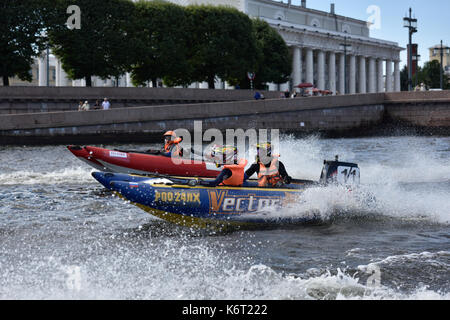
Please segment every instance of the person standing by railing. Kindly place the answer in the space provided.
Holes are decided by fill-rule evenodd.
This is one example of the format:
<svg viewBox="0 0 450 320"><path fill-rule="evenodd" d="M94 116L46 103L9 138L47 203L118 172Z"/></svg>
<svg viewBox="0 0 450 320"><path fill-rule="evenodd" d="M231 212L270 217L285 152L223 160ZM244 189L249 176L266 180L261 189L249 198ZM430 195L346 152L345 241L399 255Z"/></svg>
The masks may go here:
<svg viewBox="0 0 450 320"><path fill-rule="evenodd" d="M83 111L88 111L90 110L90 106L88 101L86 100L82 106L81 109Z"/></svg>
<svg viewBox="0 0 450 320"><path fill-rule="evenodd" d="M110 109L110 103L108 99L106 98L104 98L104 100L102 104L103 110L107 110Z"/></svg>

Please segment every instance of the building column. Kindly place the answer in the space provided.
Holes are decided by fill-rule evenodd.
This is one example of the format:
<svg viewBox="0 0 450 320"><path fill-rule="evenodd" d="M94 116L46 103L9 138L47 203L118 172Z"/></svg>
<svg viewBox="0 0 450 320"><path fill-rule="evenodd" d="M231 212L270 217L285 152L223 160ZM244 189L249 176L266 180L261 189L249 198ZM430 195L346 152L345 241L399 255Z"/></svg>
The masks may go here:
<svg viewBox="0 0 450 320"><path fill-rule="evenodd" d="M119 78L119 86L122 87L126 87L128 86L127 77L126 73L124 74L122 74Z"/></svg>
<svg viewBox="0 0 450 320"><path fill-rule="evenodd" d="M293 75L292 77L293 81L293 85L294 87L302 83L302 49L299 47L294 46L293 51Z"/></svg>
<svg viewBox="0 0 450 320"><path fill-rule="evenodd" d="M346 86L345 67L346 69L345 62L345 53L341 53L339 56L339 90L340 94L346 94Z"/></svg>
<svg viewBox="0 0 450 320"><path fill-rule="evenodd" d="M371 93L376 93L377 91L377 86L376 67L376 62L375 58L371 57L369 59L369 85L368 92Z"/></svg>
<svg viewBox="0 0 450 320"><path fill-rule="evenodd" d="M365 94L367 91L366 80L367 82L366 75L366 60L365 56L360 56L359 61L359 93Z"/></svg>
<svg viewBox="0 0 450 320"><path fill-rule="evenodd" d="M55 82L55 86L59 86L61 87L68 86L68 78L66 73L62 67L62 64L60 60L58 59L56 59L55 71L56 77Z"/></svg>
<svg viewBox="0 0 450 320"><path fill-rule="evenodd" d="M384 92L385 88L384 87L384 80L383 65L383 61L382 59L378 59L377 66L377 90L379 93Z"/></svg>
<svg viewBox="0 0 450 320"><path fill-rule="evenodd" d="M289 82L284 83L280 84L280 91L285 92L285 91L289 91Z"/></svg>
<svg viewBox="0 0 450 320"><path fill-rule="evenodd" d="M333 95L337 94L336 93L337 88L336 83L336 56L335 52L329 52L328 66L328 70L329 76L328 75L329 81L329 90L333 92Z"/></svg>
<svg viewBox="0 0 450 320"><path fill-rule="evenodd" d="M351 94L355 94L356 92L356 56L354 55L350 55L349 70L349 76L348 74L349 80L349 93Z"/></svg>
<svg viewBox="0 0 450 320"><path fill-rule="evenodd" d="M392 64L392 60L387 60L386 63L386 92L393 92L393 79Z"/></svg>
<svg viewBox="0 0 450 320"><path fill-rule="evenodd" d="M93 76L91 81L92 87L97 87L101 85L102 81L99 77L95 76Z"/></svg>
<svg viewBox="0 0 450 320"><path fill-rule="evenodd" d="M317 62L318 76L318 81L317 88L320 90L324 90L325 88L325 52L321 50L318 51L317 59L318 63Z"/></svg>
<svg viewBox="0 0 450 320"><path fill-rule="evenodd" d="M306 82L314 84L314 60L313 49L307 48L306 51Z"/></svg>
<svg viewBox="0 0 450 320"><path fill-rule="evenodd" d="M126 75L126 86L129 87L133 87L132 81L131 78L131 73L127 72Z"/></svg>
<svg viewBox="0 0 450 320"><path fill-rule="evenodd" d="M223 89L225 88L225 84L223 80L219 78L216 78L215 84L215 88L219 89Z"/></svg>
<svg viewBox="0 0 450 320"><path fill-rule="evenodd" d="M401 84L400 67L400 61L395 61L394 64L394 91L396 92L400 92L401 90Z"/></svg>
<svg viewBox="0 0 450 320"><path fill-rule="evenodd" d="M108 79L105 79L104 86L105 87L112 87L113 85L112 81L109 77Z"/></svg>
<svg viewBox="0 0 450 320"><path fill-rule="evenodd" d="M75 79L77 80L72 80L72 86L75 87L84 87L86 86L86 82L85 79Z"/></svg>
<svg viewBox="0 0 450 320"><path fill-rule="evenodd" d="M39 58L38 62L39 74L39 83L38 81L39 86L47 86L47 82L48 78L47 72L48 66L47 55L46 51L44 51Z"/></svg>

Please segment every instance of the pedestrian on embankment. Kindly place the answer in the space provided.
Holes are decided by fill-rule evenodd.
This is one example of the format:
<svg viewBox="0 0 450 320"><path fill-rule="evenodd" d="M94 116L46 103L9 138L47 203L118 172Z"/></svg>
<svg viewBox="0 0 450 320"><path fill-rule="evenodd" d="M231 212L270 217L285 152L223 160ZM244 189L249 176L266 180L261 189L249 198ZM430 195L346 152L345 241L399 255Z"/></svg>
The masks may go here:
<svg viewBox="0 0 450 320"><path fill-rule="evenodd" d="M110 104L109 100L105 97L103 102L102 104L103 110L107 110L110 109Z"/></svg>

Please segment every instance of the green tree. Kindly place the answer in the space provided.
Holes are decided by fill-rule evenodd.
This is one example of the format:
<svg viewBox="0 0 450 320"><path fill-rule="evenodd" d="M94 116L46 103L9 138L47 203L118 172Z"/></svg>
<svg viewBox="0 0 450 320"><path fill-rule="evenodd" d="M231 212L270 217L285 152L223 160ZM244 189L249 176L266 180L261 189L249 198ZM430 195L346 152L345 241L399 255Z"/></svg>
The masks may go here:
<svg viewBox="0 0 450 320"><path fill-rule="evenodd" d="M417 66L416 74L414 75L413 76L412 81L413 89L416 85L417 86L421 87L420 86L421 83L424 83L424 80L423 75L424 75L423 70L420 66Z"/></svg>
<svg viewBox="0 0 450 320"><path fill-rule="evenodd" d="M166 84L173 86L178 85L185 85L189 78L185 76L189 73L189 65L187 59L186 38L187 36L185 28L187 23L186 12L183 7L162 1L141 1L136 4L135 27L137 31L133 40L136 52L136 58L132 70L132 75L133 83L137 85L141 85L150 80L155 83L157 78L164 78Z"/></svg>
<svg viewBox="0 0 450 320"><path fill-rule="evenodd" d="M436 60L431 60L433 61L426 62L419 76L420 82L424 82L429 88L440 88L440 73L442 69L440 62ZM444 89L450 89L449 78L443 73L443 83Z"/></svg>
<svg viewBox="0 0 450 320"><path fill-rule="evenodd" d="M129 0L57 0L55 7L55 19L49 33L53 53L60 58L63 68L71 79L86 79L86 86L91 86L91 76L98 76L102 78L118 77L131 69L131 63L135 59L132 40L133 29L134 3ZM78 5L81 11L81 28L70 30L66 24L68 17L66 10L69 5Z"/></svg>
<svg viewBox="0 0 450 320"><path fill-rule="evenodd" d="M254 70L256 74L256 78L253 82L254 88L259 89L265 89L268 83L280 84L289 81L292 70L292 58L288 47L284 40L275 29L274 29L265 21L258 19L252 19L252 28L254 36L256 40L257 60L256 68ZM250 80L246 77L241 77L238 82L241 88L250 88Z"/></svg>
<svg viewBox="0 0 450 320"><path fill-rule="evenodd" d="M200 6L187 6L188 17L189 21L187 28L188 46L190 51L189 56L189 62L191 66L191 70L189 77L191 82L197 81L201 82L206 81L210 89L214 87L216 77L229 82L239 79L249 71L255 70L257 56L255 39L252 30L252 20L246 15L233 8L228 7Z"/></svg>
<svg viewBox="0 0 450 320"><path fill-rule="evenodd" d="M436 60L433 60L425 63L423 68L419 66L418 67L416 75L412 78L413 87L416 82L419 86L422 82L429 88L440 88L440 73L441 67L440 62ZM405 65L401 72L401 91L408 91L408 69L406 65ZM450 89L449 78L443 73L443 79L444 89Z"/></svg>
<svg viewBox="0 0 450 320"><path fill-rule="evenodd" d="M38 56L46 48L45 25L49 5L49 1L43 0L2 0L0 3L0 9L2 20L0 24L0 76L2 77L4 87L9 85L9 77L18 76L21 80L28 81L32 81L32 76L30 72L34 57Z"/></svg>
<svg viewBox="0 0 450 320"><path fill-rule="evenodd" d="M409 77L408 73L408 69L406 65L405 65L403 69L401 71L400 75L401 91L408 91L408 77Z"/></svg>

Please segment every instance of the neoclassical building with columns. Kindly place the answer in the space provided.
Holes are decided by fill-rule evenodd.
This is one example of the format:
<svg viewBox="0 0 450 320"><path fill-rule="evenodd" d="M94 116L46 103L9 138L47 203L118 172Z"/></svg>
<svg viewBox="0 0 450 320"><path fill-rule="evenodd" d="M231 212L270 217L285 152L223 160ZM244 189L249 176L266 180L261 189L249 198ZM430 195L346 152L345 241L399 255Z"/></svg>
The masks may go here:
<svg viewBox="0 0 450 320"><path fill-rule="evenodd" d="M306 1L301 1L301 5L294 5L289 1L285 3L279 1L261 0L248 0L239 2L245 2L246 13L252 17L257 17L266 21L279 32L291 49L293 70L291 83L283 85L283 89L289 89L298 84L304 82L312 83L319 89L342 93L367 93L400 91L400 53L403 49L394 42L370 38L370 29L367 22L335 14L335 4L330 5L330 11L326 12L307 8Z"/></svg>
<svg viewBox="0 0 450 320"><path fill-rule="evenodd" d="M330 11L326 12L308 8L305 0L293 5L291 0L278 1L268 0L168 0L181 5L198 4L225 5L232 6L254 18L259 18L268 22L284 39L291 49L293 59L292 64L293 70L290 82L281 85L269 84L269 90L291 90L297 85L304 82L312 83L319 89L325 89L342 94L367 93L400 91L400 52L404 49L394 42L371 38L369 24L365 21L336 14L336 7L331 3ZM59 86L82 85L84 80L69 81L59 61L55 59L54 65L56 76L55 84ZM47 60L44 55L39 60L39 85L46 85L47 81L45 72ZM94 77L92 86L111 86L115 84L113 80L101 80ZM130 75L126 74L119 81L118 86L131 86ZM218 79L215 88L232 88ZM206 84L197 83L190 86L194 88L205 88Z"/></svg>

